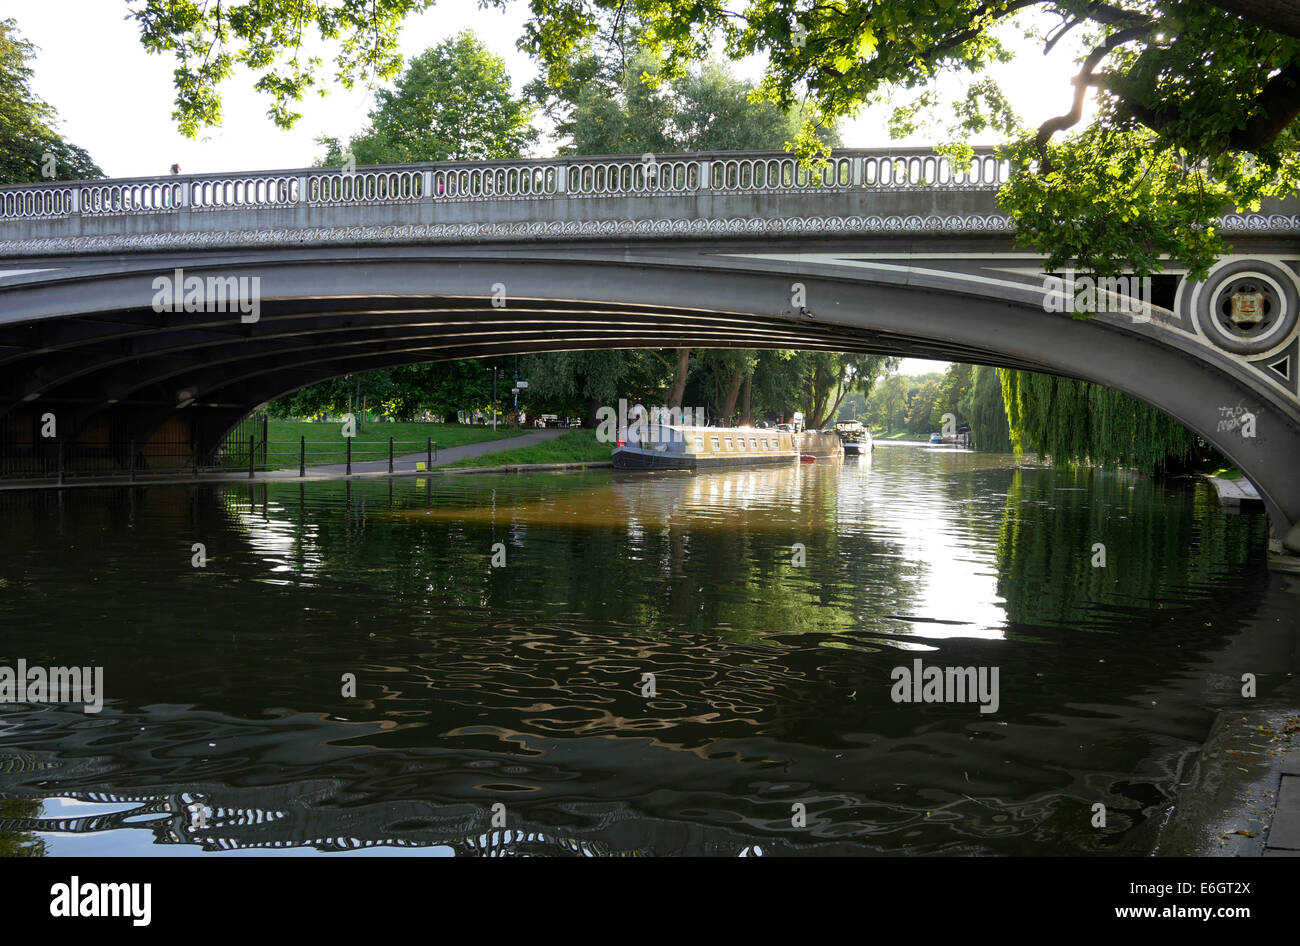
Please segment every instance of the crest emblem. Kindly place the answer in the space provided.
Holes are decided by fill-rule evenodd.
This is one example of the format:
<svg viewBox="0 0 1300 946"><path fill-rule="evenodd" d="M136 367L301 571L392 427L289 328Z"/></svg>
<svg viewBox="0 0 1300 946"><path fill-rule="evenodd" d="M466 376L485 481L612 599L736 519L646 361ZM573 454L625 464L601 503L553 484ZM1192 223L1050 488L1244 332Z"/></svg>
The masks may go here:
<svg viewBox="0 0 1300 946"><path fill-rule="evenodd" d="M1264 297L1263 293L1257 291L1253 292L1238 291L1231 296L1231 310L1230 317L1233 323L1238 326L1254 325L1260 323L1263 319Z"/></svg>

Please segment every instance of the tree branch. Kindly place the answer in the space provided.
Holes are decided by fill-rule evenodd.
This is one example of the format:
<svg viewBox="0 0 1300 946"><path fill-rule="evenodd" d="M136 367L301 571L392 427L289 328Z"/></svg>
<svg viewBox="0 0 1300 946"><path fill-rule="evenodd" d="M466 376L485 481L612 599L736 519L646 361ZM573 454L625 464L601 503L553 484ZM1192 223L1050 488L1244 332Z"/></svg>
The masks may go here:
<svg viewBox="0 0 1300 946"><path fill-rule="evenodd" d="M1094 70L1107 55L1117 47L1146 35L1156 24L1149 20L1142 24L1117 31L1088 54L1079 73L1071 80L1075 87L1074 99L1069 112L1045 121L1040 127L1036 136L1036 147L1042 158L1044 171L1050 171L1051 165L1047 150L1048 143L1054 134L1072 126L1081 119L1083 106L1089 87L1095 83Z"/></svg>
<svg viewBox="0 0 1300 946"><path fill-rule="evenodd" d="M1300 116L1300 65L1292 65L1283 69L1266 84L1246 111L1251 116L1244 127L1229 134L1225 142L1226 148L1236 151L1254 151L1269 144L1283 131ZM1089 84L1107 89L1122 98L1124 109L1134 118L1154 131L1161 132L1181 118L1181 109L1156 109L1125 98L1120 82L1109 76L1093 76Z"/></svg>
<svg viewBox="0 0 1300 946"><path fill-rule="evenodd" d="M1300 65L1292 65L1285 68L1265 84L1255 102L1256 109L1244 128L1233 133L1229 138L1229 148L1240 151L1252 151L1271 142L1275 138L1300 115Z"/></svg>
<svg viewBox="0 0 1300 946"><path fill-rule="evenodd" d="M943 42L931 46L928 51L939 52L954 48L982 34L994 23L1027 7L1041 4L1045 0L1011 0L1004 9L996 12L985 7L972 15L972 20L979 25L958 32ZM985 16L989 18L987 22L982 21Z"/></svg>
<svg viewBox="0 0 1300 946"><path fill-rule="evenodd" d="M1109 25L1124 26L1138 25L1149 19L1145 14L1116 7L1103 2L1097 2L1092 4L1079 16Z"/></svg>
<svg viewBox="0 0 1300 946"><path fill-rule="evenodd" d="M1300 4L1286 0L1207 0L1211 5L1247 20L1268 30L1300 39Z"/></svg>

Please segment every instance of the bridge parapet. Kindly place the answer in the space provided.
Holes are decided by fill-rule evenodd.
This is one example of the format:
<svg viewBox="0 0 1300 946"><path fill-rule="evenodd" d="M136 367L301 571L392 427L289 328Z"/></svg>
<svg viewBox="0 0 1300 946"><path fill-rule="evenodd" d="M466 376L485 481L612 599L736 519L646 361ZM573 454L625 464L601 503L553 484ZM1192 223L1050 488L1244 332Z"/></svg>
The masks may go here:
<svg viewBox="0 0 1300 946"><path fill-rule="evenodd" d="M526 159L360 167L335 167L0 186L0 257L266 246L385 243L461 243L550 240L687 239L891 234L990 235L1004 239L1014 228L995 200L1011 169L989 149L977 149L969 163L926 149L837 150L824 167L809 170L788 152L767 151ZM1270 201L1261 213L1224 215L1220 227L1238 235L1300 233L1300 200Z"/></svg>
<svg viewBox="0 0 1300 946"><path fill-rule="evenodd" d="M1007 180L1010 167L984 148L967 164L931 151L880 149L837 151L823 168L808 170L789 152L731 152L630 156L575 157L357 167L321 167L295 170L99 180L0 187L0 220L165 213L192 210L387 203L460 202L508 199L675 195L707 192L752 194L830 189L887 191L932 189L993 191Z"/></svg>

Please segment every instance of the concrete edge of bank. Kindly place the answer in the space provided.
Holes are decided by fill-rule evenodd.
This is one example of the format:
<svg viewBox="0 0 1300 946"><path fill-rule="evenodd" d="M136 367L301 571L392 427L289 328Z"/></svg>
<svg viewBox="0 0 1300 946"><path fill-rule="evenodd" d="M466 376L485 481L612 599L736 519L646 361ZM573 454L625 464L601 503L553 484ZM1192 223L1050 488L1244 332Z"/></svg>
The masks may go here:
<svg viewBox="0 0 1300 946"><path fill-rule="evenodd" d="M70 478L61 483L47 479L0 482L0 491L39 489L66 489L135 486L327 481L345 479L369 479L389 477L420 477L440 475L548 472L556 472L589 469L612 468L612 461L579 462L535 464L507 464L479 467L435 467L430 470L401 469L390 473L386 471L355 471L350 475L343 472L322 471L309 468L305 476L300 476L294 471L265 471L255 473L252 477L240 472L202 472L197 476L186 474L159 476L138 476L133 480L123 476Z"/></svg>
<svg viewBox="0 0 1300 946"><path fill-rule="evenodd" d="M431 471L424 471L406 475L423 476L429 473L454 474L489 473L510 473L549 472L605 468L613 468L613 461L534 464L509 464L486 467L435 468Z"/></svg>
<svg viewBox="0 0 1300 946"><path fill-rule="evenodd" d="M1216 718L1167 819L1158 834L1152 852L1153 856L1300 856L1300 705L1272 703L1255 708L1221 710Z"/></svg>

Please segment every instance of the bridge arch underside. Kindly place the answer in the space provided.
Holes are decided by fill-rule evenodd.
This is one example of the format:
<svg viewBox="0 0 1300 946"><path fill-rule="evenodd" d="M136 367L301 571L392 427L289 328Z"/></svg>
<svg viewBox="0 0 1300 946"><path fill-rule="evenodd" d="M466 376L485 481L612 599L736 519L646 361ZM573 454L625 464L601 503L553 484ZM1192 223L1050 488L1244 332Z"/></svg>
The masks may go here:
<svg viewBox="0 0 1300 946"><path fill-rule="evenodd" d="M54 278L6 291L0 319L0 414L5 432L31 429L40 414L54 412L65 437L112 430L112 438L145 442L165 425L181 425L200 453L212 450L239 419L261 403L330 377L399 364L557 350L649 347L788 348L904 355L1027 369L1098 382L1153 404L1199 434L1247 473L1263 497L1278 539L1300 520L1300 415L1226 364L1200 357L1192 345L1170 343L1156 326L1133 327L1042 312L1041 294L989 296L901 277L895 281L754 268L754 260L715 258L713 263L579 258L557 254L483 254L481 259L303 253L296 259L258 261L210 256L158 261L80 279ZM260 277L260 314L255 322L241 321L241 312L154 311L152 279L175 265L193 273ZM1255 437L1220 429L1225 410L1255 413ZM806 311L792 309L791 281L803 283Z"/></svg>

